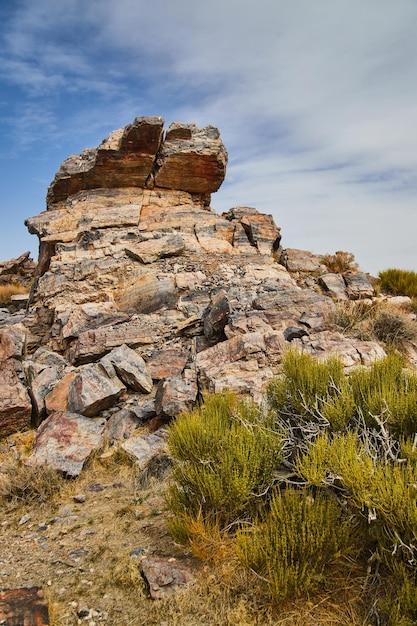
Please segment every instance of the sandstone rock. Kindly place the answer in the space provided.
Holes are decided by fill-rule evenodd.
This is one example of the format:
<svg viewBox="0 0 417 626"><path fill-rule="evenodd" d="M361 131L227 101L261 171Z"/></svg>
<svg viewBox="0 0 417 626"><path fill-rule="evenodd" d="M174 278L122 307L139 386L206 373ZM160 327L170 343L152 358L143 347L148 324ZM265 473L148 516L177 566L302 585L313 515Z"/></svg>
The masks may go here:
<svg viewBox="0 0 417 626"><path fill-rule="evenodd" d="M189 567L185 564L172 559L152 556L148 556L141 562L141 571L148 585L151 598L155 600L172 596L182 588L190 584L194 581L194 577L191 573Z"/></svg>
<svg viewBox="0 0 417 626"><path fill-rule="evenodd" d="M152 377L147 370L145 362L139 354L124 344L113 350L105 357L114 367L119 378L131 389L145 393L150 393L152 389L153 385Z"/></svg>
<svg viewBox="0 0 417 626"><path fill-rule="evenodd" d="M360 365L372 365L372 363L386 356L386 352L378 343L371 341L362 341L346 337L340 333L329 331L321 331L309 337L304 337L300 339L296 339L292 342L292 346L296 346L321 360L325 360L332 356L336 356L340 357L343 364L347 368Z"/></svg>
<svg viewBox="0 0 417 626"><path fill-rule="evenodd" d="M180 376L190 358L190 354L188 351L177 348L163 348L153 353L146 363L146 366L149 373L153 380L160 380L169 377L175 377Z"/></svg>
<svg viewBox="0 0 417 626"><path fill-rule="evenodd" d="M78 373L74 372L68 372L53 388L47 395L45 395L44 401L47 415L58 411L69 411L68 396L70 387Z"/></svg>
<svg viewBox="0 0 417 626"><path fill-rule="evenodd" d="M46 396L50 393L61 378L62 375L58 368L53 366L42 369L34 378L30 386L30 395L32 399L33 407L36 418L36 423L39 424L46 414L45 400Z"/></svg>
<svg viewBox="0 0 417 626"><path fill-rule="evenodd" d="M158 415L162 415L171 418L175 417L184 411L191 410L195 403L197 396L198 390L196 378L193 377L187 381L178 376L165 379L160 381L157 388L155 408Z"/></svg>
<svg viewBox="0 0 417 626"><path fill-rule="evenodd" d="M85 416L92 417L98 415L101 411L111 407L125 389L125 387L117 378L109 379L104 370L99 364L84 367L70 384L68 395L68 404L70 412L77 413Z"/></svg>
<svg viewBox="0 0 417 626"><path fill-rule="evenodd" d="M343 278L340 274L327 273L320 276L319 282L323 288L338 300L347 300L348 298L346 287L346 284Z"/></svg>
<svg viewBox="0 0 417 626"><path fill-rule="evenodd" d="M164 120L160 117L138 117L126 128L115 131L96 149L89 149L78 155L71 157L64 162L61 167L48 191L47 202L49 207L62 200L84 189L94 189L100 187L110 188L115 187L144 187L153 165L162 137Z"/></svg>
<svg viewBox="0 0 417 626"><path fill-rule="evenodd" d="M27 390L18 377L22 373L21 364L16 360L11 358L1 364L0 369L0 438L7 436L19 430L25 430L30 427L31 420L32 406Z"/></svg>
<svg viewBox="0 0 417 626"><path fill-rule="evenodd" d="M122 449L124 450L135 459L140 469L144 469L151 458L162 453L166 453L167 449L166 442L166 437L167 433L164 429L160 429L154 433L133 435L124 443L120 444Z"/></svg>
<svg viewBox="0 0 417 626"><path fill-rule="evenodd" d="M374 289L366 275L357 273L359 274L347 274L343 275L346 285L348 295L350 299L354 300L368 298L372 298L374 294Z"/></svg>
<svg viewBox="0 0 417 626"><path fill-rule="evenodd" d="M22 356L27 330L21 323L8 325L0 329L0 363L9 358L15 358L20 359Z"/></svg>
<svg viewBox="0 0 417 626"><path fill-rule="evenodd" d="M228 317L232 311L232 310L229 300L225 291L223 289L213 297L210 305L203 316L203 322L204 334L210 342L217 342L224 338L224 329L228 321Z"/></svg>
<svg viewBox="0 0 417 626"><path fill-rule="evenodd" d="M67 315L57 319L61 322L62 330L62 335L65 339L79 336L83 332L87 330L92 330L99 327L120 323L125 321L130 317L126 314L117 310L113 303L105 302L98 302L100 303L90 302L70 310Z"/></svg>
<svg viewBox="0 0 417 626"><path fill-rule="evenodd" d="M136 259L145 264L149 264L163 258L179 256L185 252L186 246L184 240L180 235L173 233L173 234L147 240L125 248L126 253L133 258Z"/></svg>
<svg viewBox="0 0 417 626"><path fill-rule="evenodd" d="M260 214L256 209L248 207L236 207L223 214L223 217L229 221L236 222L242 226L250 243L257 248L261 254L270 255L279 248L281 237L280 230L275 224L271 215ZM239 229L237 242L241 239L242 235Z"/></svg>
<svg viewBox="0 0 417 626"><path fill-rule="evenodd" d="M136 313L152 313L163 307L174 308L177 300L177 294L174 280L172 276L150 273L143 274L124 285L123 294L119 297L118 302L119 307L125 311L130 310Z"/></svg>
<svg viewBox="0 0 417 626"><path fill-rule="evenodd" d="M41 587L30 587L24 588L4 590L0 590L0 624L12 626L17 626L21 625L28 626L45 626L49 625L49 621L48 606Z"/></svg>
<svg viewBox="0 0 417 626"><path fill-rule="evenodd" d="M33 466L40 466L47 465L61 472L70 477L75 477L79 475L85 462L93 451L103 443L103 434L106 423L104 419L97 418L93 419L70 412L60 411L50 415L39 427L34 441L32 454L27 458L27 464Z"/></svg>
<svg viewBox="0 0 417 626"><path fill-rule="evenodd" d="M323 255L319 255L306 251L292 248L288 248L283 250L280 256L279 262L283 264L289 272L309 272L316 273L326 271L325 267L322 263Z"/></svg>
<svg viewBox="0 0 417 626"><path fill-rule="evenodd" d="M274 371L273 367L280 362L286 344L283 332L279 331L263 332L258 331L235 336L230 339L205 350L196 355L196 363L200 385L214 392L221 391L228 388L235 389L238 393L252 396L257 401L261 400L263 390L267 382L273 375Z"/></svg>
<svg viewBox="0 0 417 626"><path fill-rule="evenodd" d="M196 126L189 125L182 130L177 123L176 128L169 128L167 136L161 147L157 157L157 166L154 174L155 186L160 187L188 191L194 193L211 193L217 190L224 180L227 162L227 153L221 140L217 129L210 126L200 130ZM184 137L185 134L191 134L191 137Z"/></svg>
<svg viewBox="0 0 417 626"><path fill-rule="evenodd" d="M300 318L305 312L312 313L320 313L324 314L334 310L334 304L330 298L309 289L293 288L281 288L280 285L275 286L270 283L255 299L253 305L255 309L265 310L272 309L284 311L295 318Z"/></svg>
<svg viewBox="0 0 417 626"><path fill-rule="evenodd" d="M112 415L107 422L105 432L106 439L114 440L121 440L128 439L141 424L141 421L132 410L122 409Z"/></svg>
<svg viewBox="0 0 417 626"><path fill-rule="evenodd" d="M4 284L16 282L25 285L29 284L33 278L35 272L36 264L30 257L30 252L25 252L25 253L16 258L11 259L8 261L0 262L0 284Z"/></svg>

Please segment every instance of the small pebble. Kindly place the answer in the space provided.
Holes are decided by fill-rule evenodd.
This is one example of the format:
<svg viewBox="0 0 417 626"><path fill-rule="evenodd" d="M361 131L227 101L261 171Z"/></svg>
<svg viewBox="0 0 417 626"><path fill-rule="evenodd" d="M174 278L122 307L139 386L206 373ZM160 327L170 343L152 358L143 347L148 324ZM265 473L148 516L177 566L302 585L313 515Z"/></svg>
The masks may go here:
<svg viewBox="0 0 417 626"><path fill-rule="evenodd" d="M26 514L22 516L18 523L20 525L18 526L25 524L31 520L31 516L28 514Z"/></svg>
<svg viewBox="0 0 417 626"><path fill-rule="evenodd" d="M86 495L84 494L78 494L73 497L74 502L80 503L84 503L86 500Z"/></svg>

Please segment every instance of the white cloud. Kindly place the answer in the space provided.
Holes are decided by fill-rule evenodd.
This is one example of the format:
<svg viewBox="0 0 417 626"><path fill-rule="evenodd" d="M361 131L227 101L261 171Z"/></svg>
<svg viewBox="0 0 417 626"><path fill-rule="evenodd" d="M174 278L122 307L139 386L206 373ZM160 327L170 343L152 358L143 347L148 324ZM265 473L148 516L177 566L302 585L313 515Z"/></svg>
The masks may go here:
<svg viewBox="0 0 417 626"><path fill-rule="evenodd" d="M412 0L337 0L257 0L212 0L203 4L190 0L90 0L39 0L35 3L25 0L11 17L4 32L5 54L1 71L8 81L29 92L28 102L44 103L46 114L45 132L54 135L61 126L62 142L66 133L86 138L121 125L140 114L162 114L170 121L176 119L218 125L230 154L228 180L213 202L214 206L248 203L273 214L292 246L309 247L319 252L342 247L356 252L365 269L376 271L388 263L417 269L412 232L416 230L415 194L417 186L417 39L415 35L417 4ZM74 100L64 124L61 103L67 93ZM30 144L30 124L26 124L27 140ZM75 107L77 93L82 108Z"/></svg>

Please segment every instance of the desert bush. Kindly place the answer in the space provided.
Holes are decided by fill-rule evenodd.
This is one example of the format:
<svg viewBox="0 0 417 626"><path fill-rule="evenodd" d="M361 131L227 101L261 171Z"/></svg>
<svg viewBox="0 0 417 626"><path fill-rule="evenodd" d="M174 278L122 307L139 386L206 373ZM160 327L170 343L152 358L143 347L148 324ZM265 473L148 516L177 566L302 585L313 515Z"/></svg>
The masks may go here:
<svg viewBox="0 0 417 626"><path fill-rule="evenodd" d="M268 402L281 420L297 418L303 422L311 420L329 425L336 429L344 428L350 420L354 411L353 399L349 394L348 382L345 376L341 360L336 357L324 362L320 362L309 354L290 350L285 356L282 365L282 376L271 381L267 389Z"/></svg>
<svg viewBox="0 0 417 626"><path fill-rule="evenodd" d="M369 368L357 368L348 377L344 372L340 359L332 358L322 363L307 353L300 353L294 350L287 353L283 361L281 377L271 380L267 390L267 397L280 423L284 422L306 432L312 428L307 426L308 422L315 422L323 428L336 431L345 429L349 426L354 428L361 427L366 423L378 428L384 423L389 426L397 437L410 435L416 431L417 423L417 377L415 373L404 370L404 359L399 355L394 353L376 362Z"/></svg>
<svg viewBox="0 0 417 626"><path fill-rule="evenodd" d="M206 395L204 404L191 412L182 414L169 429L169 448L175 459L173 470L174 481L167 496L169 508L175 515L171 528L177 538L183 541L192 535L191 521L203 517L223 527L248 513L273 482L274 472L282 457L282 436L273 430L273 418L268 412L264 413L251 402L238 400L234 393L227 392L217 395Z"/></svg>
<svg viewBox="0 0 417 626"><path fill-rule="evenodd" d="M18 283L9 283L11 284L0 285L0 304L9 304L11 301L11 296L20 294L24 294L28 293L29 287L22 285Z"/></svg>
<svg viewBox="0 0 417 626"><path fill-rule="evenodd" d="M409 271L392 268L379 272L380 286L381 290L384 292L395 295L401 295L408 296L412 298L417 297L417 273L413 271Z"/></svg>
<svg viewBox="0 0 417 626"><path fill-rule="evenodd" d="M0 476L0 501L13 506L18 505L25 505L37 503L41 505L46 504L50 504L59 493L65 482L61 475L50 467L35 467L27 466L20 462L16 463L11 462L3 467Z"/></svg>
<svg viewBox="0 0 417 626"><path fill-rule="evenodd" d="M329 272L334 273L338 273L342 274L351 271L356 270L358 266L356 262L353 254L348 252L342 251L336 251L334 255L328 254L324 255L322 261L327 268Z"/></svg>
<svg viewBox="0 0 417 626"><path fill-rule="evenodd" d="M326 321L339 327L343 332L352 332L359 331L363 322L367 320L373 307L364 301L348 301L344 302L338 303L334 311L330 312L326 317Z"/></svg>
<svg viewBox="0 0 417 626"><path fill-rule="evenodd" d="M415 342L417 339L417 323L413 320L403 311L397 308L386 305L375 307L372 312L364 329L369 333L371 337L387 344L400 349L408 342Z"/></svg>
<svg viewBox="0 0 417 626"><path fill-rule="evenodd" d="M270 508L252 528L240 530L237 538L238 554L244 565L255 572L267 583L271 593L277 599L286 600L306 593L318 583L326 567L352 545L352 528L340 505L320 492L316 494L309 490L301 490L290 488L282 492L278 490L273 497Z"/></svg>

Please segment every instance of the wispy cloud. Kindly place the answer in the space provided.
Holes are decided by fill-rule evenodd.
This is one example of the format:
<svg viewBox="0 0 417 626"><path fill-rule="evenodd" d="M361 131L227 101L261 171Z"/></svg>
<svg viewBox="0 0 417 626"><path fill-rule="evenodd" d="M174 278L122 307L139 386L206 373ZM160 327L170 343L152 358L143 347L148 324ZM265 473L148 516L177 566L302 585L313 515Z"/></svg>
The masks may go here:
<svg viewBox="0 0 417 626"><path fill-rule="evenodd" d="M4 83L20 91L20 100L7 115L21 150L40 143L45 151L49 141L72 145L78 135L80 147L98 142L112 128L128 123L135 115L150 114L219 126L230 155L228 180L213 202L218 207L245 202L272 213L293 245L328 251L333 245L357 252L364 267L375 271L383 262L383 254L417 267L410 236L417 226L414 197L417 185L417 37L417 4L412 0L369 0L365 4L355 0L298 0L290 3L283 0L213 0L207 4L188 0L88 0L19 0L0 28L3 50L0 75Z"/></svg>

